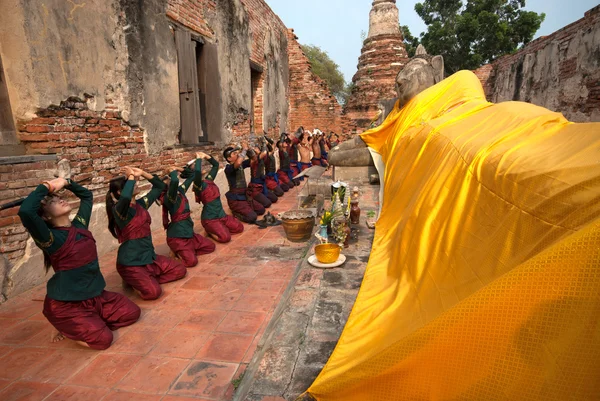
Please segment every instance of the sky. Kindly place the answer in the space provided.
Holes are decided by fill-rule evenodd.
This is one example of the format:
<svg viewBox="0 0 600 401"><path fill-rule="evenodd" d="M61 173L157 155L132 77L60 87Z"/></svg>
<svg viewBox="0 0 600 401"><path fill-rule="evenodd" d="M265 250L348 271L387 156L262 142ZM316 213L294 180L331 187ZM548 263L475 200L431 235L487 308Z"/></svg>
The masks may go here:
<svg viewBox="0 0 600 401"><path fill-rule="evenodd" d="M309 44L316 45L327 52L332 59L338 64L348 83L356 71L362 43L361 32L368 32L369 16L372 0L265 0L288 28L293 28L301 44ZM599 4L599 0L526 0L526 10L546 13L546 19L537 33L536 37L547 35L583 17L585 12ZM414 5L419 1L411 0L397 0L401 25L408 25L412 34L416 36L425 30L425 26L414 10Z"/></svg>

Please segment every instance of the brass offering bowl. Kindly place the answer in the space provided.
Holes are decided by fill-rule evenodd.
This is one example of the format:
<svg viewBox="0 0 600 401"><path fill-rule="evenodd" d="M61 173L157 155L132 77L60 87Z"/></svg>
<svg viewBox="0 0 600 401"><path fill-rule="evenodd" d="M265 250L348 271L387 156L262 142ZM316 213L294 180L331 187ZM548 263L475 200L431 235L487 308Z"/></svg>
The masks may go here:
<svg viewBox="0 0 600 401"><path fill-rule="evenodd" d="M288 240L292 242L303 242L308 240L311 238L313 229L315 224L315 217L311 211L305 210L294 210L283 213L281 216L282 224Z"/></svg>
<svg viewBox="0 0 600 401"><path fill-rule="evenodd" d="M340 255L341 249L339 245L335 244L327 243L329 244L320 244L315 247L315 253L317 260L321 263L325 264L329 264L333 263L337 261Z"/></svg>

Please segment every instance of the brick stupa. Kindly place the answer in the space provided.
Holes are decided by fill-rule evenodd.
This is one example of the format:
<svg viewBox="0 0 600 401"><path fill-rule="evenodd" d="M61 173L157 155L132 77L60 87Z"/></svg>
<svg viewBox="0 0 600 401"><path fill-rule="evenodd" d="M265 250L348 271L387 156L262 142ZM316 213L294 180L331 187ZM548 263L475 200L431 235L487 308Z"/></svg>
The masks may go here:
<svg viewBox="0 0 600 401"><path fill-rule="evenodd" d="M359 133L369 128L372 121L378 116L379 108L379 102L395 98L395 78L399 72L409 60L403 41L403 36L399 27L399 13L395 0L375 0L371 6L368 37L364 42L359 59L358 70L352 80L354 88L346 106L344 110L347 118Z"/></svg>

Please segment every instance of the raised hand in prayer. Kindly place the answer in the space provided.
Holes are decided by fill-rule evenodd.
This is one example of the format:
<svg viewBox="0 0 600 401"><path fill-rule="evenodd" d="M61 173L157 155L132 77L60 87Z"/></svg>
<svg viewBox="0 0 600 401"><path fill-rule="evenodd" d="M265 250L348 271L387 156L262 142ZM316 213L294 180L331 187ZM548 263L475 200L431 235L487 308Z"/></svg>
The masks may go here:
<svg viewBox="0 0 600 401"><path fill-rule="evenodd" d="M134 178L136 177L134 172L132 168L128 166L126 166L121 169L121 170L124 175L129 179L129 177L133 176Z"/></svg>
<svg viewBox="0 0 600 401"><path fill-rule="evenodd" d="M134 175L136 178L143 177L148 180L151 180L153 177L154 176L150 174L139 168L135 167L131 167L131 168L133 171Z"/></svg>

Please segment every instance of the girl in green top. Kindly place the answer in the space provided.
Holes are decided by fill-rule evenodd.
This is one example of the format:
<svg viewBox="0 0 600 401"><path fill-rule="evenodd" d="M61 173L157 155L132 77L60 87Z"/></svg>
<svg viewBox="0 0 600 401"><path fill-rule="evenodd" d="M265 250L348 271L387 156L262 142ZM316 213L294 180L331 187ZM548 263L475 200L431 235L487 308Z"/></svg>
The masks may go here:
<svg viewBox="0 0 600 401"><path fill-rule="evenodd" d="M93 203L93 196L91 192L73 181L58 178L39 185L23 202L18 213L22 223L30 234L38 247L43 251L46 269L53 268L54 274L47 284L47 294L44 301L43 314L58 332L53 337L54 342L66 337L90 348L102 350L107 348L111 345L113 338L112 330L132 324L137 321L140 315L140 308L122 294L105 291L105 281L99 267L96 245L92 234L88 229ZM79 209L74 219L70 219L71 205L56 193L64 188L71 192L80 199Z"/></svg>
<svg viewBox="0 0 600 401"><path fill-rule="evenodd" d="M177 280L183 278L187 272L185 267L180 261L156 254L153 246L151 234L151 217L147 210L158 198L166 186L159 178L137 168L124 167L125 177L121 176L111 180L109 191L106 197L106 207L109 220L108 228L112 235L119 240L120 245L117 258L117 270L127 284L131 285L140 295L144 299L149 300L156 299L161 295L162 291L160 284ZM139 190L135 183L142 177L146 179L153 185L151 191L140 199L136 200Z"/></svg>
<svg viewBox="0 0 600 401"><path fill-rule="evenodd" d="M219 169L219 162L211 156L199 151L195 165L194 190L197 203L202 203L203 207L201 217L201 224L209 235L218 242L223 243L230 242L232 234L242 233L244 228L241 222L232 216L226 214L222 206L220 190L214 182ZM202 160L207 160L212 166L208 174L203 179L201 168Z"/></svg>
<svg viewBox="0 0 600 401"><path fill-rule="evenodd" d="M209 254L215 250L215 244L208 239L194 232L194 225L191 216L189 203L186 194L194 179L194 172L188 168L184 169L176 167L171 167L168 182L168 189L160 195L159 201L163 206L163 225L167 233L167 243L173 253L183 262L186 267L195 267L198 263L198 255ZM179 172L185 180L183 184L179 186Z"/></svg>

